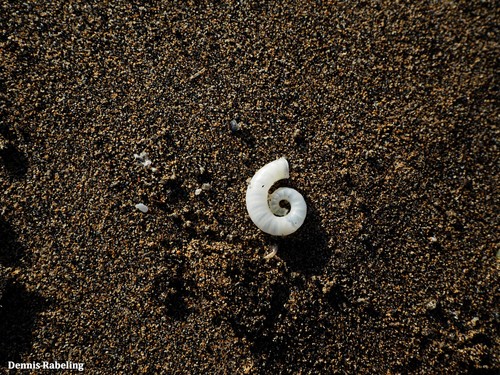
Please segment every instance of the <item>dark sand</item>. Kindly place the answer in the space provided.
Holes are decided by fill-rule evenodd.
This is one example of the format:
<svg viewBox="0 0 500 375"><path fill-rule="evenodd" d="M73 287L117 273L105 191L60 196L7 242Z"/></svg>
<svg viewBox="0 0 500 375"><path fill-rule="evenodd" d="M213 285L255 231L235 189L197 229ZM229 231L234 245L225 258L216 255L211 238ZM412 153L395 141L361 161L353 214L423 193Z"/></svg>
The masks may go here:
<svg viewBox="0 0 500 375"><path fill-rule="evenodd" d="M108 7L99 1L38 1L36 5L3 0L0 7L1 110L0 137L0 362L63 361L83 362L88 373L251 374L398 374L494 374L499 368L499 264L498 76L496 72L499 11L494 1L379 2L271 2L265 6L254 6L252 1L217 2L204 6L182 1L143 6L136 1L117 1ZM291 178L285 183L299 190L308 202L309 214L303 227L291 237L276 239L264 234L249 220L244 201L246 182L262 165L284 155L290 160ZM148 152L156 171L137 166L133 153ZM274 244L279 245L278 258L263 260ZM133 206L141 201L151 209L146 215ZM229 130L233 118L243 127L238 132ZM195 195L203 183L211 183L211 189Z"/></svg>

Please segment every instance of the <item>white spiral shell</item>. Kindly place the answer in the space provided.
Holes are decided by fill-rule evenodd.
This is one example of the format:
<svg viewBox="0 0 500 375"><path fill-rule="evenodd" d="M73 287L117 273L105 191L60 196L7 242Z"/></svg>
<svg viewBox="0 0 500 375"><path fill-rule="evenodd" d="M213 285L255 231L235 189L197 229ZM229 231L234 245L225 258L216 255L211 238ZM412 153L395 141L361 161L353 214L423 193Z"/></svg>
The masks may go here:
<svg viewBox="0 0 500 375"><path fill-rule="evenodd" d="M269 190L273 184L280 180L289 178L289 166L286 159L283 157L267 164L256 172L249 183L246 194L246 207L251 219L258 228L267 233L276 236L286 236L296 231L304 222L307 212L307 206L304 199L300 193L293 189L289 188L279 188L269 195ZM287 201L290 205L290 210L280 206L280 201Z"/></svg>

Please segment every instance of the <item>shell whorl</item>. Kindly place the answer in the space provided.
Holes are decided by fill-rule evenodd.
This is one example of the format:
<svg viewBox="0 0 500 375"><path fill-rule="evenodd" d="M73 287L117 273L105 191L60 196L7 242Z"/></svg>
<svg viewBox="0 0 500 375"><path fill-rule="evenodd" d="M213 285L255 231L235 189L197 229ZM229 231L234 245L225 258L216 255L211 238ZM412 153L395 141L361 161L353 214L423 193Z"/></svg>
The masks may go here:
<svg viewBox="0 0 500 375"><path fill-rule="evenodd" d="M285 187L278 188L269 195L269 190L273 184L280 180L289 178L289 166L286 159L283 157L267 164L256 172L249 183L246 194L246 204L247 210L251 219L257 227L266 233L277 236L286 236L296 231L304 222L307 212L307 207L304 199L300 193L293 189ZM280 201L287 201L290 205L290 210L280 206Z"/></svg>

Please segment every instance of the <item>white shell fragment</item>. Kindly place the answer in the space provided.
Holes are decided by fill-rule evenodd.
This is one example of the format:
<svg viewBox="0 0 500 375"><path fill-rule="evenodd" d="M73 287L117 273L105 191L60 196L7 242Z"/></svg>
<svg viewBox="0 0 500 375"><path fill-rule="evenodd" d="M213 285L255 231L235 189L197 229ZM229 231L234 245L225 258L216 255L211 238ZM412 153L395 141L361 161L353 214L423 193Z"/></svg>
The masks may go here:
<svg viewBox="0 0 500 375"><path fill-rule="evenodd" d="M304 199L300 193L293 189L289 188L279 188L269 195L269 190L273 184L280 180L289 178L289 166L286 159L283 157L267 164L256 172L249 183L246 194L246 204L247 210L251 219L258 228L267 233L276 236L286 236L296 231L303 223L307 214L307 206ZM290 210L280 206L280 201L287 201L290 205Z"/></svg>
<svg viewBox="0 0 500 375"><path fill-rule="evenodd" d="M263 257L263 259L268 260L276 256L278 248L278 245L274 245L271 247L271 251Z"/></svg>
<svg viewBox="0 0 500 375"><path fill-rule="evenodd" d="M149 208L145 205L141 203L137 204L134 206L141 211L141 212L146 213L148 212Z"/></svg>
<svg viewBox="0 0 500 375"><path fill-rule="evenodd" d="M149 158L147 153L143 151L139 154L134 154L134 157L138 164L141 165L146 168L150 167L152 163L150 159Z"/></svg>

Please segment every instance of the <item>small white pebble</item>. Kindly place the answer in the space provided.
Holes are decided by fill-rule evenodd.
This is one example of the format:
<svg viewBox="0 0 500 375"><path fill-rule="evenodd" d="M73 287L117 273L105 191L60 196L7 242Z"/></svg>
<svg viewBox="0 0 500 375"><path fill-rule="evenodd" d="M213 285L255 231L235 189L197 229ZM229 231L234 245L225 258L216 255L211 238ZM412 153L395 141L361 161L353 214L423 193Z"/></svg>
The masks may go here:
<svg viewBox="0 0 500 375"><path fill-rule="evenodd" d="M147 206L141 203L137 204L134 206L142 212L145 213L147 213L149 209L148 208Z"/></svg>
<svg viewBox="0 0 500 375"><path fill-rule="evenodd" d="M195 195L200 195L202 191L203 190L199 188L195 190Z"/></svg>
<svg viewBox="0 0 500 375"><path fill-rule="evenodd" d="M209 183L203 183L201 187L202 190L207 191L211 189L211 184Z"/></svg>
<svg viewBox="0 0 500 375"><path fill-rule="evenodd" d="M232 121L231 119L230 125L231 131L235 132L240 130L241 129L241 125L234 119Z"/></svg>

